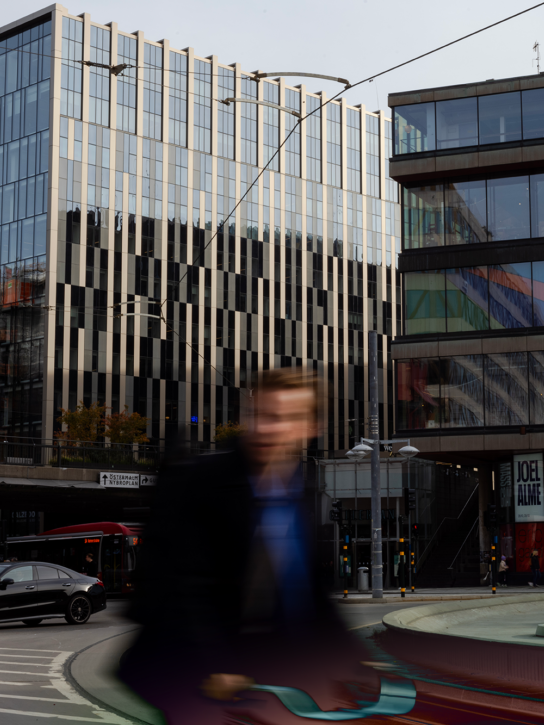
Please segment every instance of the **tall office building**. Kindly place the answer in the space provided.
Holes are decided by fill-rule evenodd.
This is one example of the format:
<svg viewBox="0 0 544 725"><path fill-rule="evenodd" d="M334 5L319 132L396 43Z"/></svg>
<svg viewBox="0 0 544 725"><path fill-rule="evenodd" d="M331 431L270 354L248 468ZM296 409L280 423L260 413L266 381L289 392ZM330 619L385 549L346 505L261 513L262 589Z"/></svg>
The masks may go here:
<svg viewBox="0 0 544 725"><path fill-rule="evenodd" d="M318 449L327 452L348 448L365 428L367 413L367 332L379 331L381 433L393 432L393 376L388 351L400 324L400 286L395 262L401 227L397 187L388 174L392 127L385 115L350 106L344 100L323 106L325 95L308 93L305 86L289 87L283 79L259 81L237 64L224 65L214 56L200 59L191 48L172 49L168 40L149 41L141 30L130 34L115 24L99 25L86 14L75 17L57 3L0 29L1 307L0 432L5 436L53 437L60 410L99 401L117 412L127 407L149 418L148 434L153 443L174 438L182 425L193 442L210 443L219 423L248 420L258 371L297 364L321 374L325 388L325 431ZM267 102L285 109L240 102L221 104L226 97ZM291 111L303 114L316 110L300 127ZM294 128L285 146L275 155L280 144Z"/></svg>
<svg viewBox="0 0 544 725"><path fill-rule="evenodd" d="M544 533L543 457L544 435L544 74L391 94L388 103L394 109L395 141L390 174L402 184L403 250L399 260L404 292L404 330L391 349L397 368L397 436L409 436L425 458L459 466L469 465L479 469L480 551L490 549L490 535L500 533L501 553L507 556L511 575L528 575L531 549L536 545L544 559L541 544ZM488 504L497 506L500 529L483 520ZM472 519L460 536L479 530Z"/></svg>

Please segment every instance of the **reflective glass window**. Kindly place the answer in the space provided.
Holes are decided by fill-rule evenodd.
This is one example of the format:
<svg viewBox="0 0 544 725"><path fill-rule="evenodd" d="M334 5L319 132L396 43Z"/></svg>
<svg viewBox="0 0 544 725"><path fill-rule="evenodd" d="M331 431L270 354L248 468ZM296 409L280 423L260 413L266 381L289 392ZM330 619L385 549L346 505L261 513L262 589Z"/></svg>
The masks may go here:
<svg viewBox="0 0 544 725"><path fill-rule="evenodd" d="M478 145L478 117L477 100L475 97L436 102L437 149L447 149Z"/></svg>
<svg viewBox="0 0 544 725"><path fill-rule="evenodd" d="M486 183L483 179L476 181L453 181L445 184L445 210L446 226L445 233L446 245L469 244L487 241L486 196Z"/></svg>
<svg viewBox="0 0 544 725"><path fill-rule="evenodd" d="M169 143L175 144L179 146L187 146L187 131L186 127L187 115L187 56L182 54L170 51L169 92Z"/></svg>
<svg viewBox="0 0 544 725"><path fill-rule="evenodd" d="M442 428L455 428L484 426L484 390L483 355L467 355L441 359L441 392Z"/></svg>
<svg viewBox="0 0 544 725"><path fill-rule="evenodd" d="M117 129L127 132L136 133L137 68L135 67L125 69L117 78ZM137 66L137 39L126 36L118 35L118 43L117 64L125 63L132 66Z"/></svg>
<svg viewBox="0 0 544 725"><path fill-rule="evenodd" d="M535 174L530 176L531 208L531 237L544 237L544 174Z"/></svg>
<svg viewBox="0 0 544 725"><path fill-rule="evenodd" d="M531 327L533 318L532 309L531 276L531 262L489 266L489 288L491 329L507 329Z"/></svg>
<svg viewBox="0 0 544 725"><path fill-rule="evenodd" d="M337 187L342 187L342 149L341 126L341 106L337 103L330 103L327 108L327 184Z"/></svg>
<svg viewBox="0 0 544 725"><path fill-rule="evenodd" d="M445 270L435 270L437 271L409 272L404 274L405 298L405 335L446 332L445 280Z"/></svg>
<svg viewBox="0 0 544 725"><path fill-rule="evenodd" d="M544 326L544 261L532 262L533 294L533 326Z"/></svg>
<svg viewBox="0 0 544 725"><path fill-rule="evenodd" d="M427 186L405 186L403 192L404 216L404 244L407 249L417 249L444 245L444 189L442 184L434 184Z"/></svg>
<svg viewBox="0 0 544 725"><path fill-rule="evenodd" d="M392 121L384 120L384 127L385 163L385 186L386 200L392 202L398 203L399 199L399 184L390 177L390 171L389 160L393 155L392 125Z"/></svg>
<svg viewBox="0 0 544 725"><path fill-rule="evenodd" d="M367 196L380 198L380 126L378 117L367 114L366 119L366 192Z"/></svg>
<svg viewBox="0 0 544 725"><path fill-rule="evenodd" d="M301 172L300 129L297 118L288 113L284 113L285 131L286 140L285 147L285 173L294 176L300 176ZM285 93L285 106L292 110L300 111L300 92L286 88Z"/></svg>
<svg viewBox="0 0 544 725"><path fill-rule="evenodd" d="M529 181L528 175L508 178L492 179L487 180L487 215L488 237L489 241L496 241L522 239L530 237Z"/></svg>
<svg viewBox="0 0 544 725"><path fill-rule="evenodd" d="M485 406L486 426L522 425L528 423L528 388L527 365L527 353L522 352L485 355Z"/></svg>
<svg viewBox="0 0 544 725"><path fill-rule="evenodd" d="M529 400L530 418L530 423L538 425L544 424L544 352L540 351L536 352L528 353Z"/></svg>
<svg viewBox="0 0 544 725"><path fill-rule="evenodd" d="M279 146L279 110L262 105L263 123L263 165L265 166L270 162L269 168L275 171L279 171L279 154L277 153ZM279 85L271 82L265 82L263 85L263 99L268 102L279 105Z"/></svg>
<svg viewBox="0 0 544 725"><path fill-rule="evenodd" d="M401 430L416 429L427 429L440 427L440 371L438 359L423 359L397 361L397 428Z"/></svg>
<svg viewBox="0 0 544 725"><path fill-rule="evenodd" d="M523 135L524 139L544 138L544 89L522 90Z"/></svg>
<svg viewBox="0 0 544 725"><path fill-rule="evenodd" d="M306 120L306 153L307 179L314 181L321 182L321 111L320 107L321 103L320 98L308 95L306 99L306 112L309 114Z"/></svg>
<svg viewBox="0 0 544 725"><path fill-rule="evenodd" d="M111 74L108 68L102 68L91 65L89 79L89 122L109 126L110 86L110 80ZM109 30L91 26L90 53L90 61L110 65L110 52L111 34Z"/></svg>
<svg viewBox="0 0 544 725"><path fill-rule="evenodd" d="M194 145L195 150L203 151L211 154L211 63L199 60L194 60Z"/></svg>
<svg viewBox="0 0 544 725"><path fill-rule="evenodd" d="M448 333L452 332L486 330L489 328L487 267L466 267L457 269L447 269L446 274L447 329Z"/></svg>
<svg viewBox="0 0 544 725"><path fill-rule="evenodd" d="M61 77L61 115L77 118L81 118L82 92L82 66L81 62L83 55L83 21L62 17L62 54Z"/></svg>
<svg viewBox="0 0 544 725"><path fill-rule="evenodd" d="M346 127L347 167L347 188L352 191L361 193L361 114L359 110L348 109L347 110Z"/></svg>
<svg viewBox="0 0 544 725"><path fill-rule="evenodd" d="M218 104L217 109L218 115L217 126L217 152L218 156L234 160L234 104L226 105L222 104ZM218 67L218 99L223 100L227 98L233 98L235 95L235 76L234 71L223 67Z"/></svg>
<svg viewBox="0 0 544 725"><path fill-rule="evenodd" d="M521 96L519 92L513 92L486 96L480 96L478 100L479 108L479 128L480 144L497 144L520 140L522 136L521 131Z"/></svg>
<svg viewBox="0 0 544 725"><path fill-rule="evenodd" d="M435 103L428 103L414 104L396 107L394 111L395 137L395 154L414 153L435 150L436 146L435 121Z"/></svg>
<svg viewBox="0 0 544 725"><path fill-rule="evenodd" d="M163 52L162 48L152 45L148 43L144 43L144 82L143 105L143 135L158 140L162 140L162 80Z"/></svg>

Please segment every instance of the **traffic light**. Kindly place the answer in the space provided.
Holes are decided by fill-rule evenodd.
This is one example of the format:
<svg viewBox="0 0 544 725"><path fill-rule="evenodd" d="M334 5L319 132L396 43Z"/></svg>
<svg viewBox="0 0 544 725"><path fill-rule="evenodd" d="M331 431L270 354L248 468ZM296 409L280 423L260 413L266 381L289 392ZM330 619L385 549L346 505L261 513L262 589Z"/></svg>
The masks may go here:
<svg viewBox="0 0 544 725"><path fill-rule="evenodd" d="M416 510L416 492L414 489L410 489L406 488L404 491L404 500L405 514L412 510Z"/></svg>
<svg viewBox="0 0 544 725"><path fill-rule="evenodd" d="M417 539L419 535L419 529L420 525L417 523L413 523L411 527L412 538Z"/></svg>
<svg viewBox="0 0 544 725"><path fill-rule="evenodd" d="M487 508L489 527L492 528L498 526L498 517L497 506L493 504L488 504Z"/></svg>
<svg viewBox="0 0 544 725"><path fill-rule="evenodd" d="M332 503L333 510L329 511L329 517L331 521L341 522L342 518L342 501L340 500Z"/></svg>

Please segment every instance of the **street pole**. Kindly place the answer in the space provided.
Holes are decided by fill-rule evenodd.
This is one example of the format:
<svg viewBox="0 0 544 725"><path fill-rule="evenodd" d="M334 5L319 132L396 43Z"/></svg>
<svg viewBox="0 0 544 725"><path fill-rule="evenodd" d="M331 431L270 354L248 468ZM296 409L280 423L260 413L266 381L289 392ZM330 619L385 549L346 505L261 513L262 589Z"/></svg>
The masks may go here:
<svg viewBox="0 0 544 725"><path fill-rule="evenodd" d="M378 368L377 331L369 331L369 374L370 416L369 435L373 439L371 465L371 500L372 522L372 598L383 598L383 577L382 542L381 497L379 423L378 378Z"/></svg>

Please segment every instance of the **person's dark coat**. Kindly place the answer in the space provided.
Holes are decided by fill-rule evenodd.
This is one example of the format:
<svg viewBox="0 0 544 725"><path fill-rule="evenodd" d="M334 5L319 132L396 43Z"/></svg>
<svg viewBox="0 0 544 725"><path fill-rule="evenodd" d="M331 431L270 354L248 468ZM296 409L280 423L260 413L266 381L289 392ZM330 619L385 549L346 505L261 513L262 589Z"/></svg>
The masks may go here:
<svg viewBox="0 0 544 725"><path fill-rule="evenodd" d="M532 555L531 558L531 571L540 570L540 559L539 555Z"/></svg>

